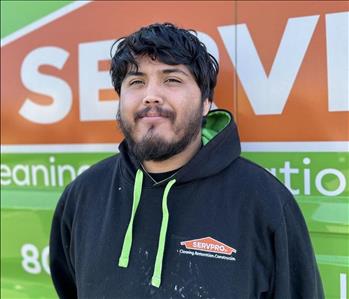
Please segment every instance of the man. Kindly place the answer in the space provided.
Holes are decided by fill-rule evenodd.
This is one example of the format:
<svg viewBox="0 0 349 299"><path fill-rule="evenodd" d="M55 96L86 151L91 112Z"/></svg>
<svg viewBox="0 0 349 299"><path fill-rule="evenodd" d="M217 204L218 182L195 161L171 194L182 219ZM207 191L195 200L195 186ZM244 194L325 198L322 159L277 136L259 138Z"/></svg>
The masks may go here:
<svg viewBox="0 0 349 299"><path fill-rule="evenodd" d="M120 146L120 154L104 160L86 171L67 187L58 204L53 220L50 247L51 271L53 281L60 298L297 298L323 298L321 283L306 226L298 206L289 191L275 178L262 168L241 157L238 133L231 114L223 110L210 111L219 65L193 33L166 23L145 27L121 40L112 59L111 73L113 85L120 97L118 116L125 139Z"/></svg>

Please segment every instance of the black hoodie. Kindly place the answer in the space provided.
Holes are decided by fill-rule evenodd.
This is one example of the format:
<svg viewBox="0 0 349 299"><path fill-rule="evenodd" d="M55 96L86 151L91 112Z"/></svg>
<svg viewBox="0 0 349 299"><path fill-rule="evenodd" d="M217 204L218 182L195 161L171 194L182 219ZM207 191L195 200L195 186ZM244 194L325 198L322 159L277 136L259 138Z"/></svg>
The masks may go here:
<svg viewBox="0 0 349 299"><path fill-rule="evenodd" d="M307 229L300 210L290 192L270 173L240 156L240 143L236 127L230 113L221 109L209 113L203 133L203 147L190 161L171 177L155 184L130 155L125 142L120 145L120 154L107 159L88 169L66 188L58 203L52 225L50 245L50 262L52 278L60 298L270 298L323 298L322 286Z"/></svg>

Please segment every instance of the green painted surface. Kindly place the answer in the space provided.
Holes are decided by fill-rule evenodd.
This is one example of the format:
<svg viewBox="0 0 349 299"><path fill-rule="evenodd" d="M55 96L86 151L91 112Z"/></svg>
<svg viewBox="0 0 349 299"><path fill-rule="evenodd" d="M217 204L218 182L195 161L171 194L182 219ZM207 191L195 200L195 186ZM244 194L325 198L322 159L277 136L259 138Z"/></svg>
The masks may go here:
<svg viewBox="0 0 349 299"><path fill-rule="evenodd" d="M85 169L96 162L112 154L101 153L85 154L87 153L61 154L47 154L42 153L38 154L6 154L2 155L1 174L1 185L8 190L50 190L54 191L63 190L63 187Z"/></svg>
<svg viewBox="0 0 349 299"><path fill-rule="evenodd" d="M112 153L50 153L46 154L1 154L1 258L2 298L56 298L47 269L46 254L53 210L64 187L68 183L82 170L87 166L112 155ZM256 162L271 171L283 182L288 181L294 191L300 193L295 196L305 217L310 233L322 277L327 298L340 298L340 274L344 272L349 278L349 246L348 239L349 233L348 160L349 153L243 153L244 156ZM323 194L327 192L338 193L337 195L328 196ZM33 274L29 271L40 271ZM345 182L341 181L344 176Z"/></svg>
<svg viewBox="0 0 349 299"><path fill-rule="evenodd" d="M242 155L260 164L275 174L278 178L295 191L294 195L317 196L349 196L349 185L347 181L349 177L349 153L343 152L312 152L270 153L245 153Z"/></svg>
<svg viewBox="0 0 349 299"><path fill-rule="evenodd" d="M1 210L1 298L57 298L48 271L48 239L53 211L52 209L28 208L27 209L15 208L11 209L3 208ZM8 194L2 194L5 198Z"/></svg>
<svg viewBox="0 0 349 299"><path fill-rule="evenodd" d="M74 1L17 1L1 0L1 39L16 31L51 13L64 6Z"/></svg>
<svg viewBox="0 0 349 299"><path fill-rule="evenodd" d="M82 168L113 154L97 153L89 154L77 153L75 154L7 154L1 155L1 275L1 298L57 298L49 273L48 264L48 244L52 215L58 199L63 189L78 173ZM16 170L17 165L17 173L14 180L7 175L8 168ZM33 168L37 167L37 172L32 172ZM58 177L60 170L62 175ZM56 175L56 181L52 178ZM7 184L9 180L12 184Z"/></svg>

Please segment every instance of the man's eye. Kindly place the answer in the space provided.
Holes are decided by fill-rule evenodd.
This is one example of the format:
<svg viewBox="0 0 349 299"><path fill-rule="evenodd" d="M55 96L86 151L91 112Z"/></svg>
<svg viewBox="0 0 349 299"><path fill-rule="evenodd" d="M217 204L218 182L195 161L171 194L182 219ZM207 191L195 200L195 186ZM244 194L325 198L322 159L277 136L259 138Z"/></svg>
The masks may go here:
<svg viewBox="0 0 349 299"><path fill-rule="evenodd" d="M181 83L181 81L177 79L173 78L169 78L164 82L175 83Z"/></svg>
<svg viewBox="0 0 349 299"><path fill-rule="evenodd" d="M135 81L131 81L129 85L137 85L145 83L144 82L140 80L133 80Z"/></svg>

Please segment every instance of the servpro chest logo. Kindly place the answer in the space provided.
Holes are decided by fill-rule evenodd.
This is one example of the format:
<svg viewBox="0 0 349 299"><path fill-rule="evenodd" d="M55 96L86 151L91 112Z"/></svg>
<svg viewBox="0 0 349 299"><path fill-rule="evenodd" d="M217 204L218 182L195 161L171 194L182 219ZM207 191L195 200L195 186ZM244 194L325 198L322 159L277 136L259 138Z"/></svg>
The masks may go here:
<svg viewBox="0 0 349 299"><path fill-rule="evenodd" d="M184 246L188 250L180 249L179 252L181 254L186 254L202 256L206 257L222 259L236 261L235 257L231 256L238 251L234 248L229 246L211 237L204 237L206 238L195 239L181 242L180 245ZM202 253L201 251L206 252L208 253Z"/></svg>

